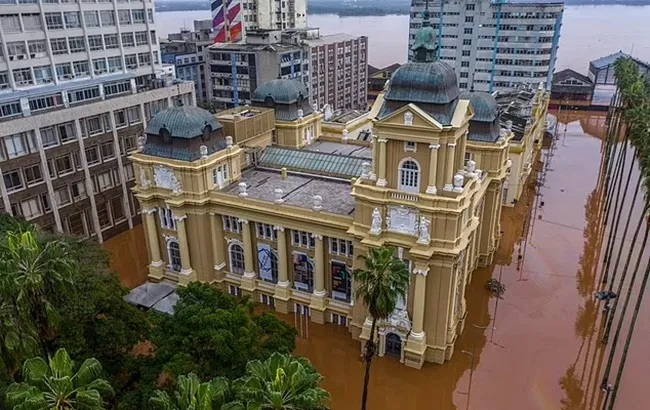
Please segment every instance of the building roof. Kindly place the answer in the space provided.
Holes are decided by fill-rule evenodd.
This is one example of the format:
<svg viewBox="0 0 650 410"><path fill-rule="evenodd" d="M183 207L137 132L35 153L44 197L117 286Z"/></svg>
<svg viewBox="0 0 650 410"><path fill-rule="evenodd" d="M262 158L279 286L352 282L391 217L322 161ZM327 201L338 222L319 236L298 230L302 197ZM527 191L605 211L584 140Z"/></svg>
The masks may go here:
<svg viewBox="0 0 650 410"><path fill-rule="evenodd" d="M293 206L310 209L314 206L314 201L313 197L317 195L322 198L322 211L343 215L354 215L355 201L351 194L351 181L326 179L308 175L288 174L287 178L283 180L279 171L254 168L243 172L239 181L225 188L223 192L232 195L239 195L238 183L246 183L248 198L272 202L277 199L275 189L283 189L283 204Z"/></svg>
<svg viewBox="0 0 650 410"><path fill-rule="evenodd" d="M372 149L366 146L362 146L329 141L317 141L303 148L305 150L338 155L344 156L348 156L365 158L370 161L372 160Z"/></svg>
<svg viewBox="0 0 650 410"><path fill-rule="evenodd" d="M606 67L616 62L620 58L626 58L631 57L627 54L622 52L623 51L618 51L618 52L593 60L589 63L596 69L601 69Z"/></svg>
<svg viewBox="0 0 650 410"><path fill-rule="evenodd" d="M471 91L469 92L465 92L459 97L462 99L466 99L470 100L475 113L471 121L487 122L491 122L498 118L498 105L496 100L490 93L484 92Z"/></svg>
<svg viewBox="0 0 650 410"><path fill-rule="evenodd" d="M369 162L367 158L306 150L302 150L270 146L265 149L258 162L258 165L263 168L271 168L280 169L285 167L289 170L314 174L319 174L331 177L345 178L360 177L362 170L362 163Z"/></svg>
<svg viewBox="0 0 650 410"><path fill-rule="evenodd" d="M173 138L191 139L203 135L206 126L210 126L212 131L221 129L222 125L217 121L212 113L199 107L182 105L168 108L156 114L147 124L146 133L151 134L160 135L161 129L167 129Z"/></svg>
<svg viewBox="0 0 650 410"><path fill-rule="evenodd" d="M385 100L390 101L397 101L419 103L448 104L457 99L460 93L458 87L456 75L452 67L445 62L439 60L432 62L415 62L404 64L395 71L389 85L388 90L385 96Z"/></svg>
<svg viewBox="0 0 650 410"><path fill-rule="evenodd" d="M552 83L554 85L559 82L569 78L574 78L587 84L593 84L590 78L571 69L566 69L562 70L553 74Z"/></svg>
<svg viewBox="0 0 650 410"><path fill-rule="evenodd" d="M312 107L309 102L309 95L303 84L299 80L281 79L277 79L262 84L252 93L251 100L253 105L264 106L275 109L275 115L277 120L284 121L295 121L302 116L306 116L314 112Z"/></svg>
<svg viewBox="0 0 650 410"><path fill-rule="evenodd" d="M370 76L380 71L380 69L369 64L368 65L368 75Z"/></svg>
<svg viewBox="0 0 650 410"><path fill-rule="evenodd" d="M231 52L253 52L257 51L282 52L300 51L302 49L297 45L283 43L265 44L246 43L240 42L238 43L216 43L210 46L209 49L214 50L225 50Z"/></svg>
<svg viewBox="0 0 650 410"><path fill-rule="evenodd" d="M331 44L348 41L353 41L358 39L358 37L343 33L335 33L337 34L325 35L321 36L316 39L306 39L302 40L303 42L311 47L316 47Z"/></svg>

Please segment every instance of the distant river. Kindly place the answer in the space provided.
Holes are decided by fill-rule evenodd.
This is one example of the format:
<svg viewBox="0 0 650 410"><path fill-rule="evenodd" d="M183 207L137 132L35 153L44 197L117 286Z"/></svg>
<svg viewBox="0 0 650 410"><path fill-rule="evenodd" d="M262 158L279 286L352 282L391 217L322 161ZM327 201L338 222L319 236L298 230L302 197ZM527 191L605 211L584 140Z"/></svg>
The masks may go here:
<svg viewBox="0 0 650 410"><path fill-rule="evenodd" d="M565 10L561 35L557 69L571 68L583 73L587 73L589 61L622 50L643 60L650 61L650 6L630 6L605 5L601 6L567 6ZM322 34L347 33L354 35L364 35L369 37L369 63L379 67L406 61L409 24L409 19L407 15L349 17L340 17L336 15L311 15L308 20L310 27L320 27ZM211 18L209 10L157 13L156 27L159 36L166 37L168 33L176 32L182 27L192 28L194 19L207 19Z"/></svg>

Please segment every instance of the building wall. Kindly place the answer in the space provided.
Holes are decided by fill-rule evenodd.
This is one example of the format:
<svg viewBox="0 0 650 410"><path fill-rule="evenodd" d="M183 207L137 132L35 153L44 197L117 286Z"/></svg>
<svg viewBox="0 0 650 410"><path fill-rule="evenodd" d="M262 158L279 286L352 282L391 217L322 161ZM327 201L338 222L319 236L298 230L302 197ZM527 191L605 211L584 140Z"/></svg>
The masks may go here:
<svg viewBox="0 0 650 410"><path fill-rule="evenodd" d="M44 112L21 117L0 122L1 135L0 168L4 177L0 182L3 210L23 217L51 230L83 236L95 236L100 242L139 223L139 208L130 191L136 175L128 155L136 149L147 121L154 114L179 99L190 105L193 100L193 86L190 82L173 86L150 90ZM41 176L31 184L26 183L34 171L27 168L37 165ZM9 186L16 178L20 179L20 187Z"/></svg>
<svg viewBox="0 0 650 410"><path fill-rule="evenodd" d="M447 62L455 68L461 89L469 89L473 84L476 91L491 91L510 88L515 84L523 82L536 86L541 81L546 83L549 90L557 53L564 6L562 2L552 3L501 3L484 0L463 0L454 2L434 0L429 3L432 24L437 33L442 35L440 45L440 59ZM413 44L417 33L422 23L421 15L425 4L425 0L413 0L411 7L409 38L409 49ZM438 30L442 20L442 31Z"/></svg>

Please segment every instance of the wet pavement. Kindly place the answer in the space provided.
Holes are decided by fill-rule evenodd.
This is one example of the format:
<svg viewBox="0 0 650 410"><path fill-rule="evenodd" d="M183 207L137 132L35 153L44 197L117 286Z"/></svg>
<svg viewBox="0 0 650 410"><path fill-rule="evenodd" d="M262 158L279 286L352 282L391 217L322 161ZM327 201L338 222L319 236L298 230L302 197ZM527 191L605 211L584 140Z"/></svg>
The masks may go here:
<svg viewBox="0 0 650 410"><path fill-rule="evenodd" d="M467 289L468 315L465 330L458 340L453 358L443 365L427 364L420 371L400 365L398 358L386 357L373 361L368 409L468 409L583 410L600 409L603 398L599 388L606 357L605 347L600 343L601 309L592 294L600 288L601 268L599 264L607 233L600 215L602 191L598 183L605 113L567 113L559 114L558 138L553 148L545 147L536 168L541 185L537 196L533 177L529 190L515 208L504 208L502 223L503 235L494 265L474 272L472 282ZM320 325L298 321L292 316L283 316L288 322L296 324L302 336L297 341L296 355L306 356L325 377L323 387L331 392L333 409L358 409L360 402L364 367L358 342L351 339L346 329L333 325ZM644 377L650 367L650 352L647 342L650 331L650 301L645 302L639 319L620 388L616 409L648 409L643 389L646 385ZM106 243L107 248L115 251L113 265L128 286L140 283L146 276L146 253L142 228L138 228ZM491 277L500 279L507 289L502 299L493 298L485 291L485 282Z"/></svg>

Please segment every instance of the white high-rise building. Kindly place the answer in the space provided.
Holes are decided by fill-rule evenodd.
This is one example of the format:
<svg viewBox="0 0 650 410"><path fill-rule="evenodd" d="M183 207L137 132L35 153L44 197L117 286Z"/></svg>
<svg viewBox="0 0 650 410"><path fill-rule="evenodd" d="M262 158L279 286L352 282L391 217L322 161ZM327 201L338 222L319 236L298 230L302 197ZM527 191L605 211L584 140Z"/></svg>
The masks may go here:
<svg viewBox="0 0 650 410"><path fill-rule="evenodd" d="M48 229L83 236L92 236L101 241L131 227L139 221L138 205L130 191L136 177L128 156L137 146L147 121L157 112L175 103L196 104L193 83L178 81L161 65L154 18L153 0L0 0L0 173L0 211L23 217Z"/></svg>
<svg viewBox="0 0 650 410"><path fill-rule="evenodd" d="M241 0L244 12L244 24L247 29L273 29L306 28L307 24L307 0Z"/></svg>
<svg viewBox="0 0 650 410"><path fill-rule="evenodd" d="M437 32L438 58L447 62L456 69L460 89L474 89L480 91L491 91L508 89L522 82L536 87L543 82L549 90L557 55L564 5L563 1L540 1L534 2L495 0L412 0L411 7L409 39L409 60L413 57L410 48L422 23L422 13L428 2L432 25Z"/></svg>

